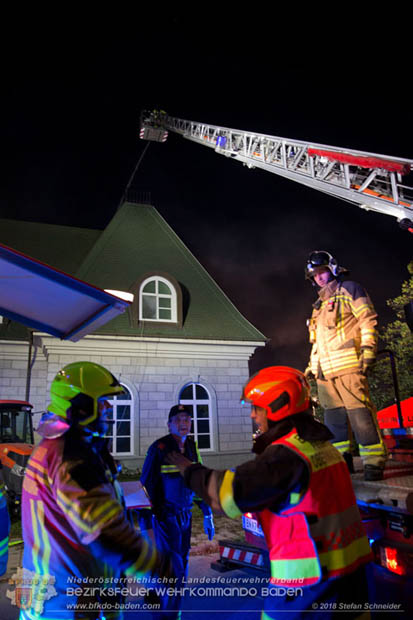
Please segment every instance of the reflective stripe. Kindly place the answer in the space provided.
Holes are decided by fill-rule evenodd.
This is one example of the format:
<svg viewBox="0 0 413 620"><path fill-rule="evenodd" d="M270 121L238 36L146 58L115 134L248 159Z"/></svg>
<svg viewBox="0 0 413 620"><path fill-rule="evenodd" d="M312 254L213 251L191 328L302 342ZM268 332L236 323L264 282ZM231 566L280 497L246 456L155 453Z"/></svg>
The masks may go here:
<svg viewBox="0 0 413 620"><path fill-rule="evenodd" d="M97 509L89 513L81 512L76 504L71 502L70 497L65 496L60 489L58 490L56 496L57 503L62 510L66 513L81 530L88 534L94 533L98 531L113 518L116 514L123 513L122 507L117 500L113 499L109 500ZM99 521L95 519L101 513L103 513Z"/></svg>
<svg viewBox="0 0 413 620"><path fill-rule="evenodd" d="M49 568L51 552L50 540L44 524L44 506L42 502L36 500L30 499L30 510L34 542L31 551L33 564L35 571L40 578L40 582L36 586L32 585L35 594L31 601L31 607L34 613L33 618L42 617L44 601L47 600L42 596L44 588L41 585L49 583L51 576L49 573Z"/></svg>
<svg viewBox="0 0 413 620"><path fill-rule="evenodd" d="M31 552L32 556L33 565L36 573L39 574L40 572L40 567L38 557L38 555L41 549L41 544L39 535L39 531L36 512L36 507L37 501L30 499L30 507L32 526L34 542Z"/></svg>
<svg viewBox="0 0 413 620"><path fill-rule="evenodd" d="M49 489L52 488L45 468L41 466L37 463L33 461L29 461L25 469L25 477L27 476L33 480L45 486Z"/></svg>
<svg viewBox="0 0 413 620"><path fill-rule="evenodd" d="M1 541L0 542L0 556L2 556L7 553L8 549L8 544L9 538L8 536Z"/></svg>
<svg viewBox="0 0 413 620"><path fill-rule="evenodd" d="M301 558L284 560L280 559L270 561L271 567L271 582L275 583L279 582L286 586L296 585L313 585L320 581L321 572L318 558Z"/></svg>
<svg viewBox="0 0 413 620"><path fill-rule="evenodd" d="M197 442L193 442L195 443L195 447L198 460L199 463L202 464L204 464L203 463L200 451L199 450Z"/></svg>
<svg viewBox="0 0 413 620"><path fill-rule="evenodd" d="M180 470L174 465L168 465L164 464L162 465L161 466L161 472L162 474L175 473L180 473ZM196 462L192 460L192 464L196 464Z"/></svg>
<svg viewBox="0 0 413 620"><path fill-rule="evenodd" d="M379 443L370 445L364 445L366 446L359 445L360 456L369 455L380 455L384 454L385 451L384 446L382 442Z"/></svg>
<svg viewBox="0 0 413 620"><path fill-rule="evenodd" d="M161 473L180 473L180 471L176 466L172 465L161 465Z"/></svg>
<svg viewBox="0 0 413 620"><path fill-rule="evenodd" d="M363 537L356 540L341 549L330 550L324 553L319 554L321 566L326 566L329 571L340 571L345 568L350 568L354 563L358 563L363 556L368 556L372 553L367 538L364 534Z"/></svg>
<svg viewBox="0 0 413 620"><path fill-rule="evenodd" d="M144 575L145 574L151 572L154 567L156 562L157 556L156 550L149 544L145 537L141 537L142 544L142 548L141 552L136 561L125 570L125 574L128 576Z"/></svg>
<svg viewBox="0 0 413 620"><path fill-rule="evenodd" d="M289 501L290 505L294 505L298 503L300 500L302 496L302 494L301 493L291 492L289 497Z"/></svg>
<svg viewBox="0 0 413 620"><path fill-rule="evenodd" d="M219 490L219 497L220 503L224 511L229 518L234 518L242 514L241 512L236 504L234 500L233 493L233 481L235 474L232 470L227 470L224 475L222 483Z"/></svg>
<svg viewBox="0 0 413 620"><path fill-rule="evenodd" d="M348 452L350 448L350 441L348 440L341 442L333 442L333 446L342 454Z"/></svg>

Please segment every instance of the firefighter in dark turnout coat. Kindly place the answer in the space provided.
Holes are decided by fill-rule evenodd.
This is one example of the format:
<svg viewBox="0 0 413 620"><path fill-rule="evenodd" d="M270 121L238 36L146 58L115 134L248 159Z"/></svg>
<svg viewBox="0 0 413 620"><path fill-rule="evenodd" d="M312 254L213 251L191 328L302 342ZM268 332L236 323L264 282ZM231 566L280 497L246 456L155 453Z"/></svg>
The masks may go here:
<svg viewBox="0 0 413 620"><path fill-rule="evenodd" d="M348 605L350 619L359 617L367 598L367 586L365 566L373 557L362 525L348 470L343 458L330 442L332 436L328 429L312 417L310 410L310 394L308 382L300 371L287 367L269 367L260 371L249 380L243 391L244 400L252 404L251 418L257 423L261 432L255 444L256 458L231 470L221 471L209 469L199 464L191 464L182 454L174 453L168 460L179 468L189 486L209 503L213 509L233 518L247 511L257 512L264 533L271 562L271 575L263 620L280 618L280 612L288 612L288 618L302 618L306 611L320 609L320 617L327 620L340 605Z"/></svg>

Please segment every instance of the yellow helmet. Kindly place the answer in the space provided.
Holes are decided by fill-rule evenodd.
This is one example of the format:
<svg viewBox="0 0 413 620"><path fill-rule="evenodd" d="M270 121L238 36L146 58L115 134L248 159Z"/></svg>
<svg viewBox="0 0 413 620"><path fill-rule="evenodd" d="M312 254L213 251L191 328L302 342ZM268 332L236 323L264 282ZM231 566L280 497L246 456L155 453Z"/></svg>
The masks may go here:
<svg viewBox="0 0 413 620"><path fill-rule="evenodd" d="M92 362L83 361L69 364L58 372L51 385L51 401L47 410L71 423L75 422L82 427L91 426L98 418L98 399L104 396L110 397L122 393L123 389L116 378L104 367Z"/></svg>

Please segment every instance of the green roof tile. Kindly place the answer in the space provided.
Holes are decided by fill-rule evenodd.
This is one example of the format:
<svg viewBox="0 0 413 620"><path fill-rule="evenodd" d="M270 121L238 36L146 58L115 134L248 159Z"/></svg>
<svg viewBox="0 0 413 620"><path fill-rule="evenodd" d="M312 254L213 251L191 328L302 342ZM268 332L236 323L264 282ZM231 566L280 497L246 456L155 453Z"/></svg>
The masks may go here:
<svg viewBox="0 0 413 620"><path fill-rule="evenodd" d="M79 267L87 253L101 235L102 231L82 228L12 220L8 219L0 219L0 243L15 249L54 267L73 275Z"/></svg>
<svg viewBox="0 0 413 620"><path fill-rule="evenodd" d="M125 313L99 329L97 333L131 335L143 335L176 338L261 341L266 339L236 308L216 283L153 206L124 203L91 250L76 274L77 277L102 288L109 288L128 291L141 276L149 272L162 272L172 275L189 293L190 299L188 309L182 327L145 322L144 326L138 330L129 324L129 316Z"/></svg>

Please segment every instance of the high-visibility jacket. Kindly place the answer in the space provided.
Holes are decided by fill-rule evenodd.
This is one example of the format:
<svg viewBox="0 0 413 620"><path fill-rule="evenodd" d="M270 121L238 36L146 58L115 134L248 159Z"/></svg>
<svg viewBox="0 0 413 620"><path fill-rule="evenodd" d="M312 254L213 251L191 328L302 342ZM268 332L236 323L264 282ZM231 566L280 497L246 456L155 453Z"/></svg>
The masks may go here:
<svg viewBox="0 0 413 620"><path fill-rule="evenodd" d="M22 518L24 545L23 567L25 579L30 585L21 604L21 620L89 618L88 610L74 609L76 605L95 604L94 612L90 608L90 617L95 618L99 603L109 600L99 589L123 587L120 578L140 576L150 573L157 562L157 554L145 538L138 536L126 517L121 498L121 492L115 479L116 467L105 445L96 450L77 432L70 430L60 436L43 440L34 450L29 460L24 477L22 503Z"/></svg>
<svg viewBox="0 0 413 620"><path fill-rule="evenodd" d="M303 492L290 492L289 503L278 513L265 509L258 514L265 535L271 561L271 583L299 587L314 585L322 580L346 575L372 559L372 553L361 520L347 467L340 453L328 442L310 442L301 439L294 428L289 434L276 440L272 445L281 445L291 450L305 460L310 471L310 480L307 490Z"/></svg>
<svg viewBox="0 0 413 620"><path fill-rule="evenodd" d="M341 282L334 279L319 291L319 297L313 307L313 311L309 323L310 341L313 345L310 358L310 367L313 374L318 377L320 368L325 378L329 379L361 370L360 353L363 347L375 351L377 347L377 315L366 291L357 283L350 281Z"/></svg>

